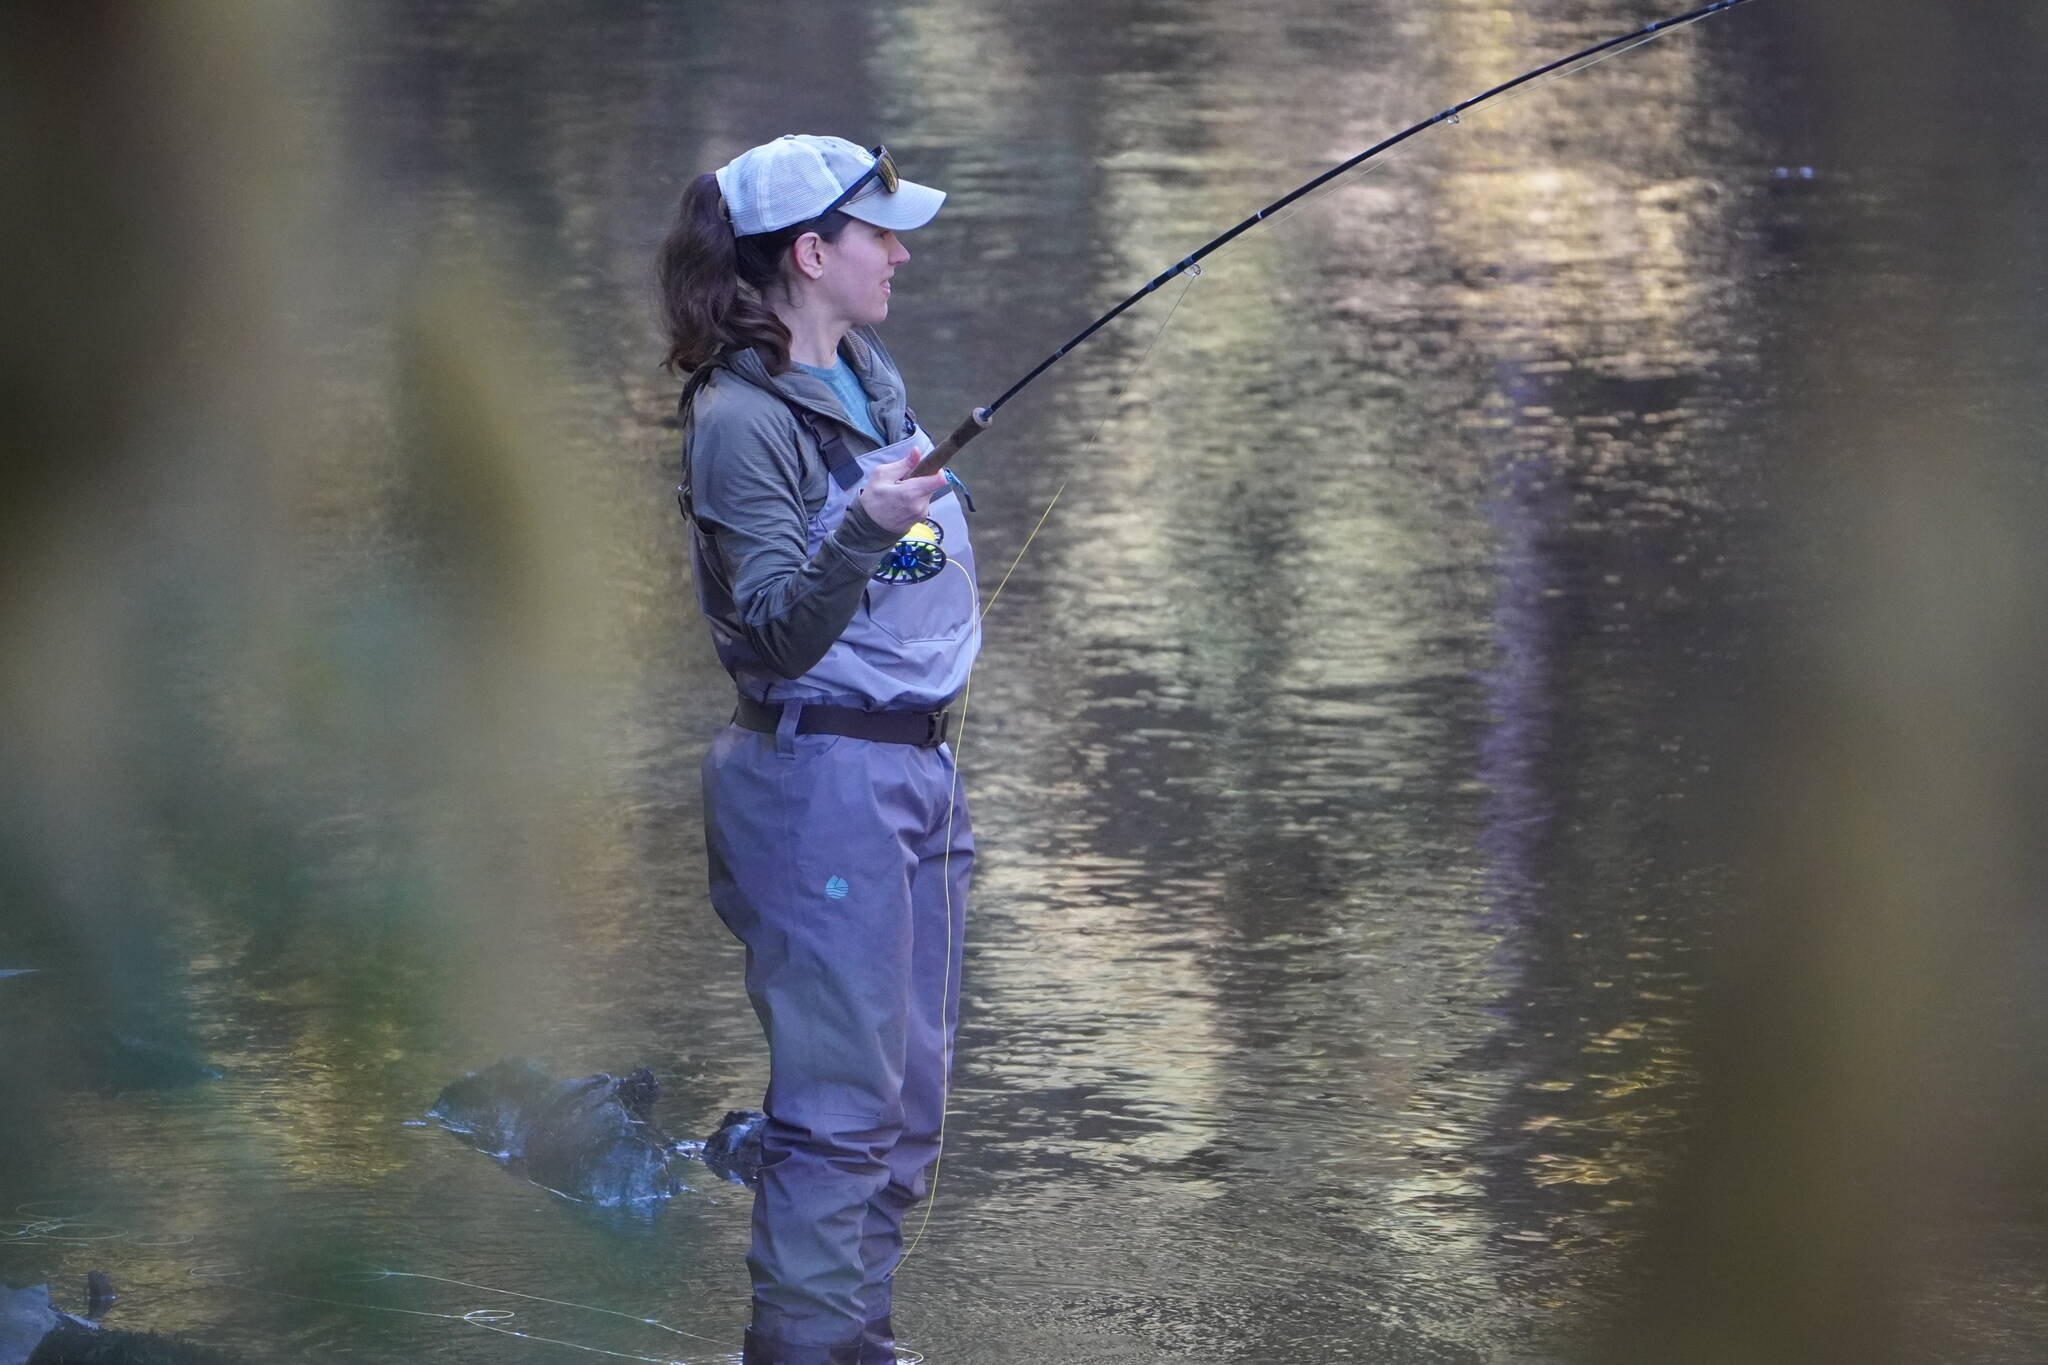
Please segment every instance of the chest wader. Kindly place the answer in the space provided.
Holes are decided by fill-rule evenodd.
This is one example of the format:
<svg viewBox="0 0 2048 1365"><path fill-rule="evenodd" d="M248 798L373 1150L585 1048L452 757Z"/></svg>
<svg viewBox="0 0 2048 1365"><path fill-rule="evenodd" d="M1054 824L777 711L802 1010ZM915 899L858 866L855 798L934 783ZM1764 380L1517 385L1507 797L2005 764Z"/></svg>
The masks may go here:
<svg viewBox="0 0 2048 1365"><path fill-rule="evenodd" d="M944 564L921 581L871 581L856 617L815 668L793 681L767 670L732 626L739 619L707 570L716 545L693 519L695 577L722 659L741 690L740 712L711 746L702 764L712 905L746 950L746 988L766 1036L771 1059L749 1261L754 1296L745 1365L882 1365L896 1361L888 1313L905 1216L926 1191L925 1173L937 1156L956 1021L972 840L966 803L935 711L962 690L979 642L978 597L963 498L947 495L931 504ZM913 426L909 438L856 457L837 439L822 443L833 475L829 499L807 528L812 553L839 523L871 470L932 443ZM921 540L884 563L900 576L930 566Z"/></svg>

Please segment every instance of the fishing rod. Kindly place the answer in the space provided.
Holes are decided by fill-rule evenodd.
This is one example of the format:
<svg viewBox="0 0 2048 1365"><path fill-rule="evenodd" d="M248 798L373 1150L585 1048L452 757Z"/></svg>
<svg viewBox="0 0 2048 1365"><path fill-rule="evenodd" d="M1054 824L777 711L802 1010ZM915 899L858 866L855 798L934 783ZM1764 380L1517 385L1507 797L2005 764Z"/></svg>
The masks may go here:
<svg viewBox="0 0 2048 1365"><path fill-rule="evenodd" d="M1067 354L1148 295L1185 272L1199 274L1199 262L1268 218L1334 179L1439 124L1457 122L1464 113L1559 70L1632 43L1641 43L1746 3L1751 0L1717 0L1698 9L1654 23L1551 62L1450 107L1390 137L1321 174L1264 207L1194 251L1132 293L1067 341L987 406L979 407L915 467L913 477L937 473L971 440L990 425L996 411Z"/></svg>

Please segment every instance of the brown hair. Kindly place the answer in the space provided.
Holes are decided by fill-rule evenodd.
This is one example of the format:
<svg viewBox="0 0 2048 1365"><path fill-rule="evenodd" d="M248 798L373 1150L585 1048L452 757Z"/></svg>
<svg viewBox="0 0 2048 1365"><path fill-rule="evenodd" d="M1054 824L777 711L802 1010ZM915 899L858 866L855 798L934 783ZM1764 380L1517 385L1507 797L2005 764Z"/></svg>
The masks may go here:
<svg viewBox="0 0 2048 1365"><path fill-rule="evenodd" d="M851 220L838 210L767 233L736 237L714 174L695 176L681 197L676 220L660 250L657 276L670 344L662 366L680 376L748 347L760 351L772 375L789 369L790 332L764 299L781 277L789 246L805 233L814 232L827 242L835 242Z"/></svg>

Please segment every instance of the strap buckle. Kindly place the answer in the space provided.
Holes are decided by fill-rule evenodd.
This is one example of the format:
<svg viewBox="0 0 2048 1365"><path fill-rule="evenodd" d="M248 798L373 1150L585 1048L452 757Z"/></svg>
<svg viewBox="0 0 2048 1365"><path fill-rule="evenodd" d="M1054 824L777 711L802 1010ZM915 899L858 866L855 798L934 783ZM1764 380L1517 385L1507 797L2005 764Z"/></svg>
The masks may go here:
<svg viewBox="0 0 2048 1365"><path fill-rule="evenodd" d="M934 748L939 747L947 742L951 728L951 714L949 710L930 713L927 716L927 735L919 747Z"/></svg>

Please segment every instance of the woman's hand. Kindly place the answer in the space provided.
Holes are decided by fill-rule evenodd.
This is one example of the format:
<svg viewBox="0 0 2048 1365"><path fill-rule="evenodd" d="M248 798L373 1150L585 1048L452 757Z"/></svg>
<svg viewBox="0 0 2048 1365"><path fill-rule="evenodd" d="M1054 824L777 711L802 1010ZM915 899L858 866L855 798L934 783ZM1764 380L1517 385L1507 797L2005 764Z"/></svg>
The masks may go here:
<svg viewBox="0 0 2048 1365"><path fill-rule="evenodd" d="M914 450L901 460L875 467L858 497L869 516L885 530L901 536L925 516L930 500L947 484L943 473L915 478L909 476L924 455Z"/></svg>

